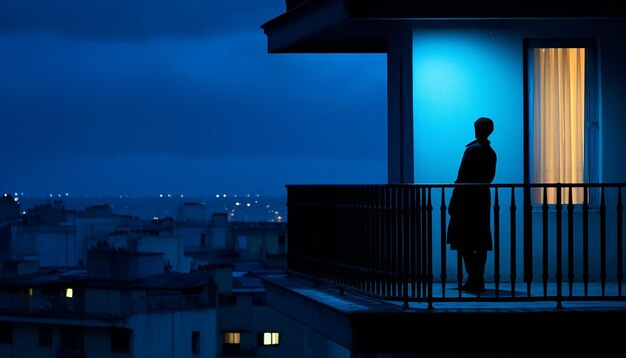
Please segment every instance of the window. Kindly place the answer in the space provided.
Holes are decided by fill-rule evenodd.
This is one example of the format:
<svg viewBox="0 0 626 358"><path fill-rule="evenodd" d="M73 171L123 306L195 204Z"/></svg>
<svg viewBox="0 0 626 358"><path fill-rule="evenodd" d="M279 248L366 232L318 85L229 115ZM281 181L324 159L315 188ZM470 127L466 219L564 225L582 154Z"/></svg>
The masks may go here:
<svg viewBox="0 0 626 358"><path fill-rule="evenodd" d="M193 331L192 334L192 353L195 355L199 355L200 353L200 331Z"/></svg>
<svg viewBox="0 0 626 358"><path fill-rule="evenodd" d="M110 347L112 352L129 352L130 350L132 330L126 328L112 327L110 333Z"/></svg>
<svg viewBox="0 0 626 358"><path fill-rule="evenodd" d="M38 345L41 347L51 347L52 345L52 337L53 332L51 327L47 326L40 326L38 332Z"/></svg>
<svg viewBox="0 0 626 358"><path fill-rule="evenodd" d="M595 167L596 163L595 153L597 126L595 115L592 91L594 78L591 74L593 66L592 49L591 45L580 41L563 44L556 41L533 42L529 48L529 70L528 77L530 86L529 101L529 157L530 180L534 183L583 183L597 180ZM572 190L572 203L582 203L584 194L582 187ZM544 195L543 190L533 189L533 203L542 205ZM556 204L557 191L549 188L546 193L548 204ZM569 190L564 188L561 194L563 204L569 203Z"/></svg>
<svg viewBox="0 0 626 358"><path fill-rule="evenodd" d="M240 332L224 332L224 338L222 348L222 355L235 355L239 354L240 350L241 337Z"/></svg>
<svg viewBox="0 0 626 358"><path fill-rule="evenodd" d="M224 334L224 343L227 344L240 344L240 333L238 332L227 332L225 333Z"/></svg>
<svg viewBox="0 0 626 358"><path fill-rule="evenodd" d="M265 346L278 345L279 343L279 333L277 332L264 332L260 335L259 344Z"/></svg>
<svg viewBox="0 0 626 358"><path fill-rule="evenodd" d="M10 324L4 323L0 323L0 344L11 344L13 340L13 332L12 327Z"/></svg>

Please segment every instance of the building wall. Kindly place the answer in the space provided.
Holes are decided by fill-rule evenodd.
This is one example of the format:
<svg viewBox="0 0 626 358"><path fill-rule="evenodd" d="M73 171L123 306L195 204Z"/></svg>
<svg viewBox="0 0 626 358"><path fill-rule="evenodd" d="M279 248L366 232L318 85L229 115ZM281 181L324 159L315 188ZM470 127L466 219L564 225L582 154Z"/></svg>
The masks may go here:
<svg viewBox="0 0 626 358"><path fill-rule="evenodd" d="M56 348L54 345L50 347L40 347L38 343L38 329L39 325L26 323L11 323L12 327L13 339L12 344L0 344L0 357L32 357L51 358L56 357ZM58 341L53 332L53 342Z"/></svg>
<svg viewBox="0 0 626 358"><path fill-rule="evenodd" d="M134 315L127 322L126 327L133 330L132 353L133 357L150 357L157 358L182 357L207 358L216 357L215 338L217 334L216 327L216 315L215 310L192 310L188 311L153 313L147 315ZM200 352L197 356L192 351L192 331L199 331L201 339Z"/></svg>
<svg viewBox="0 0 626 358"><path fill-rule="evenodd" d="M33 243L36 245L36 253L39 258L39 264L41 267L60 266L78 266L78 261L81 255L80 249L80 245L77 240L76 226L72 225L19 225L17 228L16 242L14 246L16 258L21 258L25 255L30 255Z"/></svg>
<svg viewBox="0 0 626 358"><path fill-rule="evenodd" d="M191 259L184 256L184 247L182 239L179 235L175 236L146 236L136 239L136 248L138 251L155 252L162 252L164 255L164 260L169 263L171 271L187 273L191 270Z"/></svg>
<svg viewBox="0 0 626 358"><path fill-rule="evenodd" d="M121 358L132 357L131 352L115 352L111 350L110 327L106 326L98 326L86 327L72 326L69 322L63 323L55 323L22 322L18 323L12 323L13 337L13 342L10 344L0 344L0 357L22 357L55 358L59 350L62 350L61 337L61 331L68 328L77 330L81 336L85 357L98 358ZM39 329L42 327L47 327L51 329L52 337L50 346L41 346L39 343Z"/></svg>
<svg viewBox="0 0 626 358"><path fill-rule="evenodd" d="M622 139L626 133L626 121L623 114L626 106L622 99L626 89L626 70L623 65L623 59L626 54L626 39L619 35L626 31L626 26L614 20L585 20L584 27L572 20L520 21L423 22L415 25L413 31L413 68L415 167L415 183L449 183L454 181L465 144L473 139L473 121L480 116L489 116L495 121L495 130L490 138L499 158L495 182L523 182L523 164L524 54L523 40L529 38L598 38L599 62L598 95L601 153L600 180L606 182L626 181L626 168L621 163Z"/></svg>
<svg viewBox="0 0 626 358"><path fill-rule="evenodd" d="M349 352L307 328L303 325L280 313L265 303L255 302L251 294L239 293L235 295L235 302L228 305L221 305L218 310L218 331L217 340L218 356L222 357L222 346L225 332L241 332L241 352L252 352L246 356L267 357L350 357ZM257 335L265 332L279 332L279 344L274 346L264 346L258 344ZM265 293L260 293L263 297Z"/></svg>
<svg viewBox="0 0 626 358"><path fill-rule="evenodd" d="M138 357L132 355L132 350L126 351L113 351L111 344L111 331L110 327L87 327L83 329L83 333L85 357L103 358L107 357L112 358L123 358Z"/></svg>
<svg viewBox="0 0 626 358"><path fill-rule="evenodd" d="M499 159L494 183L522 183L524 179L523 163L524 159L524 38L596 38L598 42L598 110L600 126L599 142L600 146L599 181L604 182L626 182L626 167L622 163L623 139L626 135L626 102L622 101L626 89L626 71L623 61L626 50L626 39L618 34L626 33L626 26L614 20L585 20L584 26L574 20L552 20L546 21L517 20L513 21L444 21L415 23L413 30L413 87L415 183L454 183L466 143L474 140L473 123L480 115L494 119L495 129L490 139ZM507 280L510 272L510 190L500 190L499 195L503 280ZM616 191L606 190L607 222L608 271L614 273L616 262L615 254L617 221L623 219L616 216ZM600 241L599 212L597 201L590 212L590 242L592 279L597 278ZM535 278L541 278L542 219L540 207L533 212L533 250ZM436 189L433 193L433 232L435 257L439 257L441 192ZM517 252L521 256L523 235L522 192L516 190ZM574 240L576 257L580 257L582 225L579 205L575 214ZM549 216L551 221L549 251L553 256L556 249L554 220L556 215L552 209ZM448 274L456 272L456 253L448 250ZM493 255L490 255L486 276L493 277ZM554 258L549 261L551 277L554 277ZM564 216L563 238L567 238L566 216ZM450 198L451 191L446 190L446 201ZM523 260L518 255L518 265Z"/></svg>

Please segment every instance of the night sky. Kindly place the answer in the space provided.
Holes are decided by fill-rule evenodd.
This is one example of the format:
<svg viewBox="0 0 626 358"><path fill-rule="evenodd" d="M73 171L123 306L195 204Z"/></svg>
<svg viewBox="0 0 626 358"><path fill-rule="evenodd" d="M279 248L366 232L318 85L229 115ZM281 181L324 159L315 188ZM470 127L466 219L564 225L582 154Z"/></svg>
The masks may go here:
<svg viewBox="0 0 626 358"><path fill-rule="evenodd" d="M379 54L267 54L267 39L260 26L284 11L284 0L18 0L0 0L0 130L2 137L0 191L30 195L66 194L75 195L156 195L160 193L207 195L218 193L258 193L262 195L285 195L285 184L310 183L384 183L386 179L386 58Z"/></svg>

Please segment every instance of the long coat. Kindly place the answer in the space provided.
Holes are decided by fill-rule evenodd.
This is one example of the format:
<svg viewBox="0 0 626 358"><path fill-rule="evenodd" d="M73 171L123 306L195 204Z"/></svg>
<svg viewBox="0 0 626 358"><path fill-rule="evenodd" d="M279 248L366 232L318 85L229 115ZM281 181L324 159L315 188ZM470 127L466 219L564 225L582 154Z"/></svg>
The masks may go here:
<svg viewBox="0 0 626 358"><path fill-rule="evenodd" d="M487 251L492 250L492 239L490 219L491 194L488 186L460 186L454 188L448 210L451 219L448 226L447 241L453 250L476 250ZM483 139L473 141L466 145L455 183L491 183L495 176L497 155L490 145L490 140Z"/></svg>

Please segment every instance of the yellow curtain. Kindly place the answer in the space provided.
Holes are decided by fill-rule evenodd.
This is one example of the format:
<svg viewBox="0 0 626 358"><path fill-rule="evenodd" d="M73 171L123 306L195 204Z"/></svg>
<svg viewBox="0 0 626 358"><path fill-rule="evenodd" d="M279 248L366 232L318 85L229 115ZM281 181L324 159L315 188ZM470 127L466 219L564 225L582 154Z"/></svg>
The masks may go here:
<svg viewBox="0 0 626 358"><path fill-rule="evenodd" d="M535 48L534 53L534 103L533 146L534 151L533 164L533 182L538 183L582 183L584 179L584 104L585 48ZM583 189L574 189L573 194L573 203L581 203L583 199ZM537 188L533 193L535 203L543 203L543 191ZM556 203L556 190L551 188L548 192L548 203L552 204ZM562 190L562 203L569 203L569 190Z"/></svg>

